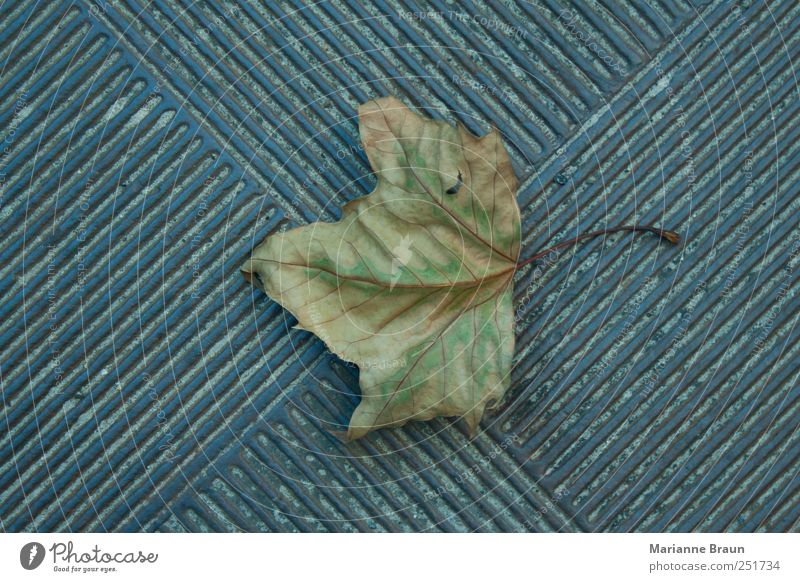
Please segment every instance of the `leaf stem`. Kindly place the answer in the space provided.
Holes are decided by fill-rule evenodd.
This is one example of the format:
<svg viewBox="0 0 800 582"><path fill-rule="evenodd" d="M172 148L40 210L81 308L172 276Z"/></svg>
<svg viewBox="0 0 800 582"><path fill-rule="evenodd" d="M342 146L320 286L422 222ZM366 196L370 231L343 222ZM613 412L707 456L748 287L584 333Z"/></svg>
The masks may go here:
<svg viewBox="0 0 800 582"><path fill-rule="evenodd" d="M531 257L521 262L517 263L516 270L520 268L542 258L551 252L559 249L573 245L581 241L599 236L603 236L614 233L624 231L644 233L648 232L657 236L673 244L678 244L680 240L680 235L673 231L660 229L652 226L632 225L634 226L626 225L589 232L556 244L535 254Z"/></svg>

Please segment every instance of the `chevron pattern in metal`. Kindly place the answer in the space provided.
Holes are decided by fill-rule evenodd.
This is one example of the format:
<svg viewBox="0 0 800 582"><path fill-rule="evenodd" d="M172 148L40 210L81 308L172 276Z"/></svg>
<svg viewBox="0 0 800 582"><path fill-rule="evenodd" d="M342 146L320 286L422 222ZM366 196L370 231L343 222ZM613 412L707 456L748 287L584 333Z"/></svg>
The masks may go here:
<svg viewBox="0 0 800 582"><path fill-rule="evenodd" d="M793 2L628 0L501 2L387 1L253 2L82 0L70 3L8 2L0 5L0 226L1 353L0 526L7 531L797 531L800 521L798 272L800 268L798 83L793 61L800 51L800 6ZM357 374L242 278L237 270L254 245L270 233L318 220L336 220L345 201L369 193L375 183L359 143L355 112L360 102L390 93L432 117L462 122L475 133L500 128L522 183L523 256L585 230L632 222L664 224L686 237L679 250L615 235L520 270L516 281L517 349L511 393L472 441L457 422L437 421L381 431L345 445L330 433L345 425L359 398Z"/></svg>

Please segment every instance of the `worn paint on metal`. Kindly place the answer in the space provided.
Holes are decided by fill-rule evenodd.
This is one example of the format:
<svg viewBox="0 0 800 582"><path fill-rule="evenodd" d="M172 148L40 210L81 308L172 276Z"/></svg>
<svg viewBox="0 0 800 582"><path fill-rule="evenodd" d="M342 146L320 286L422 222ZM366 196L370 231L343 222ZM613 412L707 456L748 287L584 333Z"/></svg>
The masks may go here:
<svg viewBox="0 0 800 582"><path fill-rule="evenodd" d="M796 70L800 7L794 2L599 2L568 5L549 0L513 3L377 2L81 2L8 2L0 6L0 229L0 383L0 525L4 531L774 531L797 530L800 517L798 346L798 92ZM358 400L357 377L275 304L246 284L237 269L252 248L270 232L318 220L335 220L344 201L369 193L375 182L359 144L355 111L360 102L389 93L431 116L465 123L476 134L494 124L502 131L522 183L524 255L583 230L631 222L664 224L686 237L679 250L618 234L521 269L516 282L517 353L511 393L473 441L458 423L435 421L377 433L345 445L330 433L345 424Z"/></svg>

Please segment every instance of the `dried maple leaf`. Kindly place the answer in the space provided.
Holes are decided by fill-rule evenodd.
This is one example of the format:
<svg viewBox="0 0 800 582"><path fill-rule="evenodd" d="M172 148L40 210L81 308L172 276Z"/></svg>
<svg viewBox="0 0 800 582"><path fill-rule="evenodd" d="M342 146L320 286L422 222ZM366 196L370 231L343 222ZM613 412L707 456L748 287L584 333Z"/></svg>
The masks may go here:
<svg viewBox="0 0 800 582"><path fill-rule="evenodd" d="M299 327L317 334L336 355L359 366L362 400L351 418L347 438L356 439L374 429L442 416L462 416L473 434L487 406L501 398L509 385L514 343L512 308L512 282L520 247L520 215L515 196L518 183L497 129L479 139L461 127L420 117L395 98L387 97L364 103L359 109L360 137L379 183L370 195L346 203L339 223L315 223L269 237L256 248L242 269L249 280L255 272L266 293L289 310L299 322Z"/></svg>

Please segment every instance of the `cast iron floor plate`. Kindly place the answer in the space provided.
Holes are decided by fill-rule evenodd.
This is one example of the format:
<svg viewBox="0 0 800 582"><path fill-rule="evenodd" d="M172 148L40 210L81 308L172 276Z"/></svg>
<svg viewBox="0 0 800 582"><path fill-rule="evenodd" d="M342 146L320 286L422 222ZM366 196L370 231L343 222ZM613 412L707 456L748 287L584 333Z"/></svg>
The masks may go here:
<svg viewBox="0 0 800 582"><path fill-rule="evenodd" d="M600 0L568 4L557 1L230 1L128 0L26 1L0 4L0 384L0 526L7 531L795 531L800 520L798 342L800 102L794 61L800 51L800 3L789 1ZM356 111L360 102L393 94L421 112L485 134L493 124L502 132L521 182L523 256L583 231L634 222L659 224L682 233L679 248L627 235L607 236L520 271L515 282L517 350L510 393L473 440L455 419L415 423L344 445L331 432L344 427L359 398L357 374L295 323L287 312L244 281L238 269L253 248L269 233L319 220L336 221L344 202L369 193L376 183L359 143Z"/></svg>

